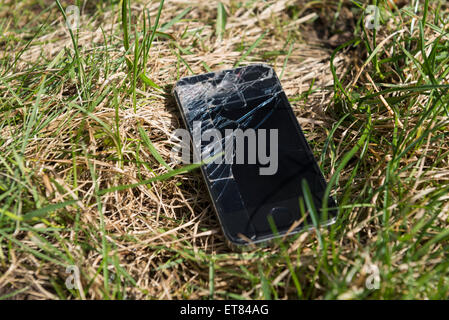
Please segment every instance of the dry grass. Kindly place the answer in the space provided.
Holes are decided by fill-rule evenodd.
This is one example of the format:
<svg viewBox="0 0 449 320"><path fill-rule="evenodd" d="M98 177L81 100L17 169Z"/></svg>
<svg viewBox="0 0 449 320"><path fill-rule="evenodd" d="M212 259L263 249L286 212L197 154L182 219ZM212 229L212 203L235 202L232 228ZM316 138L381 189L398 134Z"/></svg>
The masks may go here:
<svg viewBox="0 0 449 320"><path fill-rule="evenodd" d="M362 44L355 48L340 50L333 61L337 75L356 102L351 106L341 90L334 90L334 77L329 66L333 50L357 33L354 5L345 1L340 9L337 2L309 3L305 1L247 2L239 7L235 1L223 1L228 12L226 32L221 42L215 34L216 1L166 1L160 23L169 22L189 5L193 10L166 31L173 39L156 37L147 60L147 76L164 90L156 90L138 81L136 92L136 113L132 101L132 72L127 71L124 55L120 4L88 4L82 11L78 43L86 74L87 96L83 96L76 66L71 63L74 53L72 40L53 1L7 1L0 13L4 18L1 59L11 61L41 25L45 26L22 54L16 66L0 78L0 109L5 119L0 127L0 191L16 190L0 199L2 214L0 229L0 296L15 293L15 298L36 299L78 298L189 299L214 298L363 298L432 297L448 286L446 233L449 205L446 189L448 178L447 112L435 112L435 117L421 118L424 109L433 105L435 98L426 91L416 91L400 101L401 92L386 93L370 99L370 110L356 98L388 88L388 84L421 85L426 78L423 71L411 60L400 67L407 78L399 77L395 63L383 63L380 77L371 62L364 65L368 55ZM269 62L282 77L282 84L328 179L337 171L336 195L344 209L341 223L332 232L322 231L328 245L324 252L318 247L315 233L303 233L285 243L240 253L231 251L226 245L200 174L194 171L171 179L99 196L97 190L141 181L167 172L144 144L137 128L142 126L158 151L172 168L170 134L182 124L169 90L179 77L206 71L205 63L212 71L231 67L265 30L267 35L243 62ZM395 45L410 35L407 30L390 39L391 32L410 27L410 18L392 8L390 19L378 33L377 44L386 39L378 55L381 60L399 54ZM132 1L133 25L141 32L144 8L148 8L153 24L159 2ZM4 210L20 217L33 210L71 199L79 200L31 221L13 220ZM65 267L71 264L79 266L83 292L65 289ZM382 288L374 292L365 288L365 281L373 263L381 270ZM343 157L361 140L364 127L371 122L370 137L350 160ZM431 45L439 35L436 31L426 27L424 40ZM36 119L27 140L25 135L38 96ZM408 258L407 251L417 253L421 248L428 248L416 259ZM440 68L441 84L447 84L446 68ZM44 75L48 81L42 94L37 93ZM373 35L370 31L361 40L371 44ZM416 61L424 62L420 52L414 52ZM51 67L51 62L60 52L62 57ZM338 121L350 113L349 117L333 130ZM420 135L424 138L406 150ZM319 152L328 144L324 158ZM45 6L50 9L38 17ZM132 62L133 51L126 54ZM446 44L446 35L439 42ZM416 25L414 36L419 37Z"/></svg>

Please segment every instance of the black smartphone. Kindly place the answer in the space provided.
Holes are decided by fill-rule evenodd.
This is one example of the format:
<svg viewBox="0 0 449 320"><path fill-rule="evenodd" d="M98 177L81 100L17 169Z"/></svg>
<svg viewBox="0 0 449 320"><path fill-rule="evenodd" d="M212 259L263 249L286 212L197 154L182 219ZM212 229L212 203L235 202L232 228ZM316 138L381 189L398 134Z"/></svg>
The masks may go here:
<svg viewBox="0 0 449 320"><path fill-rule="evenodd" d="M233 244L239 245L269 240L287 233L292 234L317 225L316 221L323 225L332 223L337 213L336 204L332 197L324 198L326 183L273 68L263 64L256 64L230 70L226 70L182 78L175 84L173 92L192 143L195 162L204 161L201 170L222 228L228 240ZM323 210L323 201L328 203Z"/></svg>

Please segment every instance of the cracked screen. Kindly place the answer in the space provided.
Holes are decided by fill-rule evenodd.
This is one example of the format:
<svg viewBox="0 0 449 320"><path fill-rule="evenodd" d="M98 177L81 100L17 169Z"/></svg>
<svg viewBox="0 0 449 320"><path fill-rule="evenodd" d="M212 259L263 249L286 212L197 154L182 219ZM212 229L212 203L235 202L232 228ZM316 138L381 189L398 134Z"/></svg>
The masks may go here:
<svg viewBox="0 0 449 320"><path fill-rule="evenodd" d="M251 65L251 66L183 78L175 86L174 93L184 121L191 135L194 153L197 159L213 159L202 166L202 171L224 232L231 242L241 244L250 241L255 242L273 238L273 227L269 216L275 224L279 235L285 234L295 221L302 219L299 200L302 195L302 180L306 180L312 194L315 208L321 208L326 184L296 119L287 98L273 69L265 65ZM328 208L336 208L333 199L328 198ZM299 224L292 232L300 231L303 226ZM335 210L330 210L328 214L331 218Z"/></svg>

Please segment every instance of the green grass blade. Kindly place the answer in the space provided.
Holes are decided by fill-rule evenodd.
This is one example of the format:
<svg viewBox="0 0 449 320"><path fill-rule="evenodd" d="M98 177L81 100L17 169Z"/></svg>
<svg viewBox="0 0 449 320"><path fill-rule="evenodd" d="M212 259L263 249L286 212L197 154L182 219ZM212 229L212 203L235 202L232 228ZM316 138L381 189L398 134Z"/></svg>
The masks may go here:
<svg viewBox="0 0 449 320"><path fill-rule="evenodd" d="M72 205L78 201L76 200L71 200L67 201L54 204L49 205L45 207L26 213L23 217L23 220L30 220L33 218L42 217L49 213L66 207L67 206Z"/></svg>
<svg viewBox="0 0 449 320"><path fill-rule="evenodd" d="M122 191L128 189L134 188L143 185L147 185L157 181L163 181L180 174L188 173L189 172L200 167L203 163L195 163L197 164L192 164L181 168L172 170L164 174L133 184L123 185L118 186L101 190L99 190L99 195L103 195L107 193L118 191Z"/></svg>
<svg viewBox="0 0 449 320"><path fill-rule="evenodd" d="M138 130L143 141L153 156L159 163L165 167L170 171L173 169L168 165L154 146L149 137L143 128L139 126Z"/></svg>
<svg viewBox="0 0 449 320"><path fill-rule="evenodd" d="M227 15L226 10L222 2L218 3L217 11L216 28L215 32L217 37L218 37L219 41L221 41L225 32L227 20Z"/></svg>
<svg viewBox="0 0 449 320"><path fill-rule="evenodd" d="M268 32L266 31L261 35L256 39L256 40L245 52L239 59L235 64L234 67L238 67L243 60L256 48Z"/></svg>
<svg viewBox="0 0 449 320"><path fill-rule="evenodd" d="M188 7L181 12L174 18L170 21L161 25L161 28L158 30L162 32L163 32L167 30L171 27L178 22L186 15L192 10L192 7Z"/></svg>

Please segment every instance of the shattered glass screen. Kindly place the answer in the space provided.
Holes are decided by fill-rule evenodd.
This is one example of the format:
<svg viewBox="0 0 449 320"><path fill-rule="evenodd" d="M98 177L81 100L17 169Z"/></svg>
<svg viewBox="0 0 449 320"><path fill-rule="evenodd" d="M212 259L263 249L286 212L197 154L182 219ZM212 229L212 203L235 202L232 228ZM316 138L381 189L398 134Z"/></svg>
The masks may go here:
<svg viewBox="0 0 449 320"><path fill-rule="evenodd" d="M214 156L221 150L224 155L221 161L210 162L202 166L202 171L224 232L231 242L241 244L250 240L255 242L268 239L273 237L273 229L267 217L271 216L280 235L285 234L294 222L302 218L299 205L299 199L302 195L301 180L306 179L313 197L316 209L321 208L326 185L323 177L306 141L285 94L273 69L265 65L253 65L246 67L183 78L175 86L174 93L185 123L192 136L194 152L198 155L205 153ZM236 136L231 133L237 129L246 132L251 129L260 134L253 135L251 140L245 136L239 141L245 144L237 150ZM220 133L213 140L201 139L201 134L213 128ZM271 155L271 163L267 164L267 157L250 157L255 152L259 155L261 139L265 147L262 154L277 153ZM336 208L331 197L328 201L328 208ZM277 137L271 136L272 129L275 129ZM293 232L298 231L304 226L299 225ZM332 209L328 215L332 218Z"/></svg>

